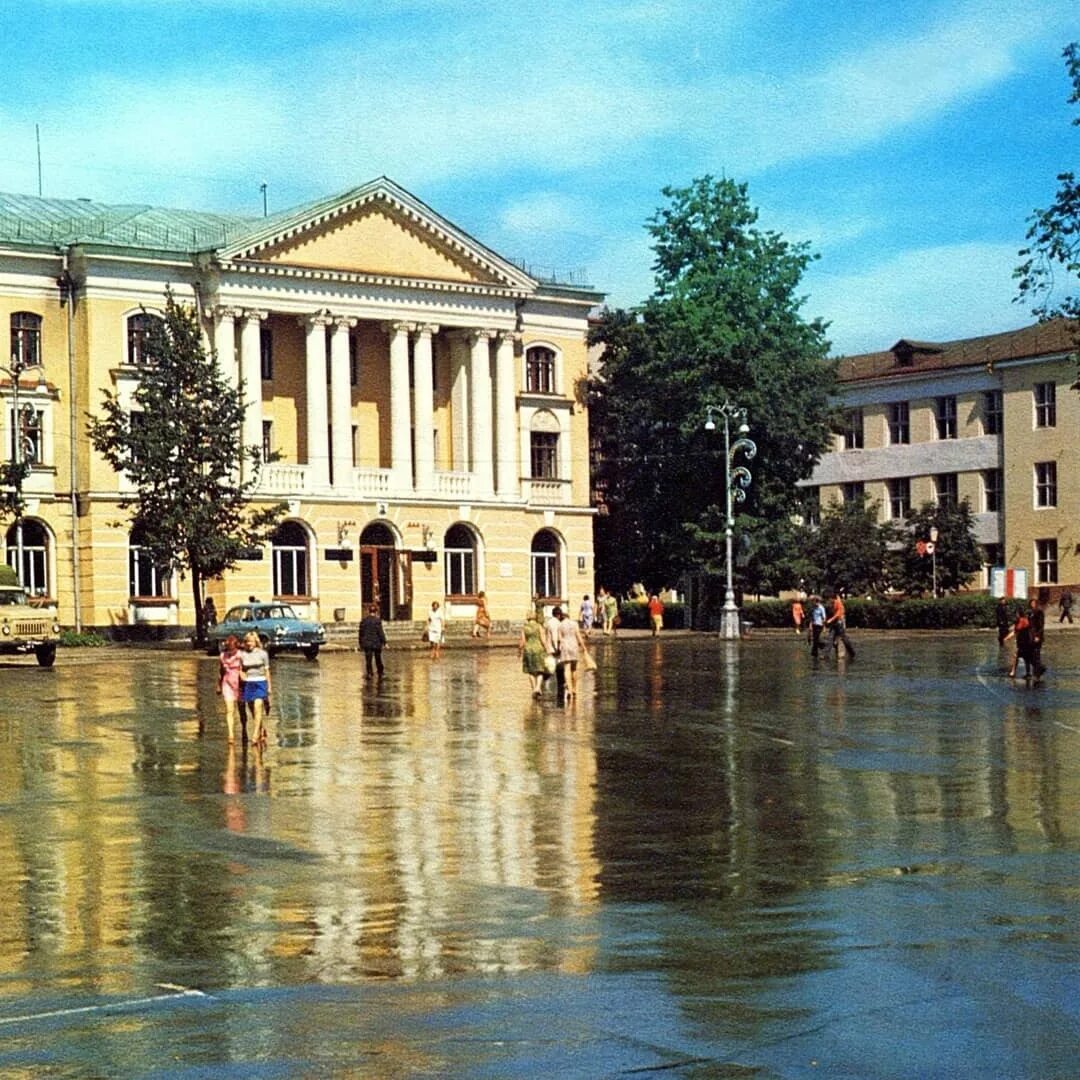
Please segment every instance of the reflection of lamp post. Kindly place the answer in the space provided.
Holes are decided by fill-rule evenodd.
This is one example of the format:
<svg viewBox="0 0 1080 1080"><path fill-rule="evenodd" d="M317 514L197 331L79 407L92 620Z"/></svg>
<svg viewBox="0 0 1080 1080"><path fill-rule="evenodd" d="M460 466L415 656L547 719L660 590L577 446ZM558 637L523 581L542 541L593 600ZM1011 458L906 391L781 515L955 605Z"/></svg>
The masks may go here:
<svg viewBox="0 0 1080 1080"><path fill-rule="evenodd" d="M712 415L717 412L724 420L725 507L726 511L725 528L726 591L721 621L721 637L727 640L734 640L740 636L739 615L734 596L732 543L734 522L733 503L746 501L745 489L752 483L749 469L741 465L733 467L733 460L736 453L741 450L748 460L753 460L757 451L756 443L745 437L749 431L746 410L726 401L721 406L707 406L706 431L713 431L717 428ZM737 438L733 444L730 438L730 423L733 419L738 421Z"/></svg>
<svg viewBox="0 0 1080 1080"><path fill-rule="evenodd" d="M21 465L29 458L32 444L28 435L24 435L24 428L30 426L36 418L36 411L30 402L21 408L19 398L21 377L24 372L37 369L39 373L39 386L44 384L44 367L40 362L24 363L19 351L15 350L12 355L10 368L0 365L0 371L8 376L12 385L12 420L13 426L11 456L14 490L15 529L16 539L16 571L20 584L26 585L24 578L22 517L23 513Z"/></svg>
<svg viewBox="0 0 1080 1080"><path fill-rule="evenodd" d="M929 547L932 558L932 594L936 599L937 595L936 560L936 547L939 531L936 526L931 526L929 532L930 542Z"/></svg>

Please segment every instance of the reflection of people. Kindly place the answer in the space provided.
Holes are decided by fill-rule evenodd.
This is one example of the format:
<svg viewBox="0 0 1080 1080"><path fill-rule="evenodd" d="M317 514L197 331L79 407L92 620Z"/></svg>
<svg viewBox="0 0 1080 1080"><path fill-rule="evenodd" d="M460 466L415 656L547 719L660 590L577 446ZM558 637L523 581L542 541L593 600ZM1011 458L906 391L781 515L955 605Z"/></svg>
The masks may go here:
<svg viewBox="0 0 1080 1080"><path fill-rule="evenodd" d="M430 648L430 657L435 660L440 657L443 638L444 621L440 603L433 600L427 621L427 635Z"/></svg>
<svg viewBox="0 0 1080 1080"><path fill-rule="evenodd" d="M359 644L365 655L366 674L369 678L377 672L380 677L384 674L384 666L382 658L382 650L388 643L377 604L370 604L368 612L360 622L358 634Z"/></svg>
<svg viewBox="0 0 1080 1080"><path fill-rule="evenodd" d="M648 609L652 631L652 636L657 636L663 625L663 617L664 605L656 593L650 595L648 602Z"/></svg>
<svg viewBox="0 0 1080 1080"><path fill-rule="evenodd" d="M477 604L472 632L472 637L490 637L491 619L487 607L485 591L480 591L477 596Z"/></svg>
<svg viewBox="0 0 1080 1080"><path fill-rule="evenodd" d="M255 743L263 742L266 738L266 730L264 726L264 718L268 716L271 684L269 655L262 645L257 634L252 631L244 636L244 650L240 653L241 662L242 700L250 711L252 722L251 740Z"/></svg>
<svg viewBox="0 0 1080 1080"><path fill-rule="evenodd" d="M533 697L538 699L541 695L543 682L546 672L545 660L547 653L544 640L544 632L533 610L526 617L519 639L519 652L522 662L522 669L529 679Z"/></svg>
<svg viewBox="0 0 1080 1080"><path fill-rule="evenodd" d="M239 647L239 639L234 635L229 635L225 640L223 650L219 658L219 691L224 702L227 731L227 740L229 744L235 743L235 729L238 706L241 712L243 735L246 742L246 719L243 713L244 707L240 702L241 692L241 683L240 679L242 664Z"/></svg>

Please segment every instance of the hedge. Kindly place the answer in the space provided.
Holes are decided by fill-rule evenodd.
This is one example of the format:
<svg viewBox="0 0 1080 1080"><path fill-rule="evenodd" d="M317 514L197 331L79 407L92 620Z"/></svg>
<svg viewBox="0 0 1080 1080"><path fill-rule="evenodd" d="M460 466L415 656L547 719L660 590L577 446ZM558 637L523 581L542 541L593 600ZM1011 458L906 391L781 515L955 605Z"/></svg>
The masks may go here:
<svg viewBox="0 0 1080 1080"><path fill-rule="evenodd" d="M630 629L652 629L647 604L630 601L625 601L620 604L619 610L620 618L620 627ZM663 626L668 629L682 629L687 626L685 605L681 603L664 603Z"/></svg>
<svg viewBox="0 0 1080 1080"><path fill-rule="evenodd" d="M881 629L941 629L983 627L996 627L996 599L986 594L956 594L944 597L898 599L873 597L845 599L847 622L850 627ZM763 600L743 603L741 618L757 627L791 627L791 601ZM1024 605L1024 601L1017 599L1010 601L1011 614ZM810 604L804 601L805 614L808 619Z"/></svg>

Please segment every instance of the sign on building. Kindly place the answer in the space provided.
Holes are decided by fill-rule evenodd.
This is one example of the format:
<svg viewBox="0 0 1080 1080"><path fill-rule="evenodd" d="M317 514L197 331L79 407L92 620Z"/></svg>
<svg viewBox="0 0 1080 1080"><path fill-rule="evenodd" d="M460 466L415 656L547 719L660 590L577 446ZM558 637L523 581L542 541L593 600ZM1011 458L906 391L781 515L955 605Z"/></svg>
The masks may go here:
<svg viewBox="0 0 1080 1080"><path fill-rule="evenodd" d="M995 598L1027 597L1027 572L1025 568L993 567L991 571L991 595Z"/></svg>

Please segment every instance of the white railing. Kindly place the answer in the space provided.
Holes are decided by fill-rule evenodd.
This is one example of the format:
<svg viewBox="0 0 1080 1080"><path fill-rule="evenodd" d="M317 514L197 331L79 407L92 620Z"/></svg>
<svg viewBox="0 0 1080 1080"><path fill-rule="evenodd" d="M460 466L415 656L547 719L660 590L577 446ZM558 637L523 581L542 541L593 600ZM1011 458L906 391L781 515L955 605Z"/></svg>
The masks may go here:
<svg viewBox="0 0 1080 1080"><path fill-rule="evenodd" d="M473 474L469 472L453 471L435 471L435 493L438 498L466 499L471 497L473 488Z"/></svg>
<svg viewBox="0 0 1080 1080"><path fill-rule="evenodd" d="M259 477L258 490L267 493L281 495L296 495L308 492L308 469L307 465L275 463L263 464Z"/></svg>
<svg viewBox="0 0 1080 1080"><path fill-rule="evenodd" d="M560 506L571 505L572 487L571 481L559 479L523 479L522 484L526 498L529 503L537 505Z"/></svg>
<svg viewBox="0 0 1080 1080"><path fill-rule="evenodd" d="M357 492L361 495L368 496L388 496L391 492L392 469L365 467L353 469L353 482Z"/></svg>

